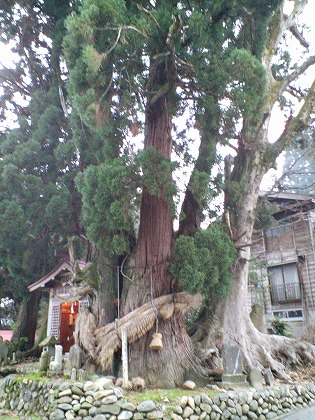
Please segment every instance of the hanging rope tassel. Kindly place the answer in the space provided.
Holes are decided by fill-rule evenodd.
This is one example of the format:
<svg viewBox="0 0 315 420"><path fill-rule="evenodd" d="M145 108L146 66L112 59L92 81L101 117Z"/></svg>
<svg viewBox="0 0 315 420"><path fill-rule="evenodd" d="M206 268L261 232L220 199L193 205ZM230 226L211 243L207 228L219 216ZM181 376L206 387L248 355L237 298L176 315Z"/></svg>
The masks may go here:
<svg viewBox="0 0 315 420"><path fill-rule="evenodd" d="M153 334L151 343L149 344L150 349L155 350L157 351L162 349L163 347L162 338L162 334L158 333L158 318L159 312L154 302L153 297L154 293L153 292L153 281L152 268L151 266L150 272L151 292L151 303L153 308L155 312L156 320L156 332Z"/></svg>
<svg viewBox="0 0 315 420"><path fill-rule="evenodd" d="M160 333L158 333L158 318L156 318L156 332L153 334L151 343L149 344L150 349L155 350L157 351L162 349L163 347L162 338L162 334Z"/></svg>

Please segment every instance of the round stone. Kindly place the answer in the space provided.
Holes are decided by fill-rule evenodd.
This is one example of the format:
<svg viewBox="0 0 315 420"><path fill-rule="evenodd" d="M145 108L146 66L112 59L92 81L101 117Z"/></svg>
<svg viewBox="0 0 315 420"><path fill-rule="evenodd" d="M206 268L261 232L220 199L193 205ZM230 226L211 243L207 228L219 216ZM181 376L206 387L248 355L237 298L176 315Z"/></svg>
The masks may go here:
<svg viewBox="0 0 315 420"><path fill-rule="evenodd" d="M133 417L133 413L131 411L123 410L118 416L118 420L128 420L132 418Z"/></svg>
<svg viewBox="0 0 315 420"><path fill-rule="evenodd" d="M64 420L65 417L64 412L64 411L60 409L58 409L54 410L51 414L50 413L49 420Z"/></svg>
<svg viewBox="0 0 315 420"><path fill-rule="evenodd" d="M154 402L152 400L148 400L143 402L138 405L137 410L140 412L149 412L155 410L156 406Z"/></svg>
<svg viewBox="0 0 315 420"><path fill-rule="evenodd" d="M183 387L185 389L193 390L197 387L196 386L195 382L191 381L192 380L188 380L184 382Z"/></svg>

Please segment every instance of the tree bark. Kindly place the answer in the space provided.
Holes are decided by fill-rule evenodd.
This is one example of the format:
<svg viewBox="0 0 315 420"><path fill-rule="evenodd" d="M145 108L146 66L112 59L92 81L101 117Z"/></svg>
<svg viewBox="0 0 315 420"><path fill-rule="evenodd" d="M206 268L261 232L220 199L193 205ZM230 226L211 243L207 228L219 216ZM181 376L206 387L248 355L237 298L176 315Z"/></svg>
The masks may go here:
<svg viewBox="0 0 315 420"><path fill-rule="evenodd" d="M128 289L125 295L123 305L123 314L127 313L151 299L172 292L172 278L168 271L173 241L173 221L170 210L170 204L165 196L163 184L159 188L159 195L152 195L144 184L142 192L142 198L140 212L140 223L137 243L129 265L133 271L133 277L138 280L134 282L124 280L124 290ZM146 114L146 125L148 129L145 141L145 149L152 147L156 152L160 152L165 159L170 159L172 146L171 127L172 119L169 111L167 98L163 96L154 103L148 106ZM154 69L151 71L159 73L161 69ZM156 74L157 79L162 76Z"/></svg>
<svg viewBox="0 0 315 420"><path fill-rule="evenodd" d="M245 370L255 367L262 369L269 368L281 379L287 378L285 365L288 361L293 364L314 361L315 352L313 345L306 343L301 343L285 337L267 335L258 331L252 322L247 304L248 276L251 251L251 240L255 219L255 211L258 198L259 186L266 169L261 163L263 155L257 149L253 151L243 149L234 163L234 168L231 175L231 180L237 180L239 184L245 185L240 197L235 201L230 193L225 193L225 223L237 250L237 255L232 269L233 277L228 296L223 300L215 302L210 298L205 313L200 322L200 329L196 331L192 339L197 343L199 356L203 362L210 370L216 367L211 355L209 359L209 348L217 348L220 353L223 346L237 346L242 351Z"/></svg>
<svg viewBox="0 0 315 420"><path fill-rule="evenodd" d="M158 196L150 194L148 187L143 185L139 232L136 247L129 261L129 279L124 279L123 315L144 304L151 301L155 298L175 292L179 289L169 271L170 260L174 242L173 221L170 209L171 204L165 195L164 186L160 184ZM157 323L155 328L130 346L129 372L131 377L142 376L146 381L147 385L170 387L182 384L186 373L190 370L197 370L197 359L190 339L187 334L181 313L176 313L168 320L160 320L157 312ZM153 60L150 70L148 89L153 91L155 86L169 86L167 93L160 96L158 92L150 99L146 111L146 120L147 134L145 140L145 149L152 147L156 152L160 152L166 160L171 160L172 140L171 134L172 122L171 108L174 91L174 81L176 74L171 62L165 63L157 63ZM162 335L163 347L160 351L151 350L149 346L153 333L158 330ZM172 73L172 81L168 75Z"/></svg>
<svg viewBox="0 0 315 420"><path fill-rule="evenodd" d="M215 148L218 137L218 132L211 127L209 127L207 121L212 121L210 114L207 119L205 117L206 123L201 132L201 136L198 156L186 190L184 199L181 208L181 218L179 222L178 236L181 235L193 236L196 232L200 225L203 219L203 214L207 205L207 199L205 198L202 202L198 202L191 189L192 180L196 172L202 172L210 176L212 168L215 162L216 154L216 150Z"/></svg>
<svg viewBox="0 0 315 420"><path fill-rule="evenodd" d="M117 277L117 272L118 260L115 265L115 259L107 258L105 254L101 252L98 258L98 266L100 278L99 291L98 295L99 305L98 303L99 311L99 317L98 326L102 326L112 322L118 317L117 303L119 298L118 293L118 287L117 283L119 280Z"/></svg>
<svg viewBox="0 0 315 420"><path fill-rule="evenodd" d="M34 346L37 323L38 312L41 298L41 291L35 291L30 294L24 297L20 305L15 328L13 333L12 340L15 344L16 342L19 348L19 339L26 337L26 345L24 350L29 350Z"/></svg>

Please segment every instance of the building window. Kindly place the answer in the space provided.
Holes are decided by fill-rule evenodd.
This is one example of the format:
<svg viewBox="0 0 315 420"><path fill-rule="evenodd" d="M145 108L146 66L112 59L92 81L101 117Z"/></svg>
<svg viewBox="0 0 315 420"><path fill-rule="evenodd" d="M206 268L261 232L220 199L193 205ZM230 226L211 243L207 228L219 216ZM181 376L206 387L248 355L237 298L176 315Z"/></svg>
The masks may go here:
<svg viewBox="0 0 315 420"><path fill-rule="evenodd" d="M297 302L301 301L301 289L299 280L297 264L295 263L291 263L289 264L281 265L273 267L268 267L268 272L270 284L270 288L271 298L272 304L284 303L289 302Z"/></svg>
<svg viewBox="0 0 315 420"><path fill-rule="evenodd" d="M265 241L266 251L269 253L279 252L283 251L290 250L294 247L294 238L292 226L291 224L282 224L284 225L279 225L266 230L265 233Z"/></svg>
<svg viewBox="0 0 315 420"><path fill-rule="evenodd" d="M298 321L303 320L303 310L301 309L291 309L293 310L288 310L274 311L273 314L276 317L280 319L282 319L290 321Z"/></svg>

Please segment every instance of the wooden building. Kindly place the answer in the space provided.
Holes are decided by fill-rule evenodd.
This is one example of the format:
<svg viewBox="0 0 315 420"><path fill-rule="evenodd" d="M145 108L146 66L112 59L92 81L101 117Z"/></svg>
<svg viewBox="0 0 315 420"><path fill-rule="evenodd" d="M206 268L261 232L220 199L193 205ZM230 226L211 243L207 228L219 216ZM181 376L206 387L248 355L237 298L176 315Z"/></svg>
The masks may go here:
<svg viewBox="0 0 315 420"><path fill-rule="evenodd" d="M264 311L264 330L268 331L271 326L271 321L274 316L289 322L289 331L298 338L305 334L308 326L315 326L315 242L314 238L315 230L315 200L313 196L288 193L275 193L265 195L269 203L276 205L273 215L276 223L271 227L255 232L253 236L251 249L252 253L251 270L249 288L250 305L257 303L262 304Z"/></svg>
<svg viewBox="0 0 315 420"><path fill-rule="evenodd" d="M73 296L75 296L75 288L72 281L73 273L73 268L71 263L67 260L63 260L50 272L32 284L27 287L30 292L40 289L49 293L49 306L48 313L47 336L53 336L58 339L63 347L63 352L68 352L70 348L74 343L74 338L73 336L76 316L82 306L88 305L88 299L77 301L73 301ZM85 263L79 262L80 269L84 268Z"/></svg>

